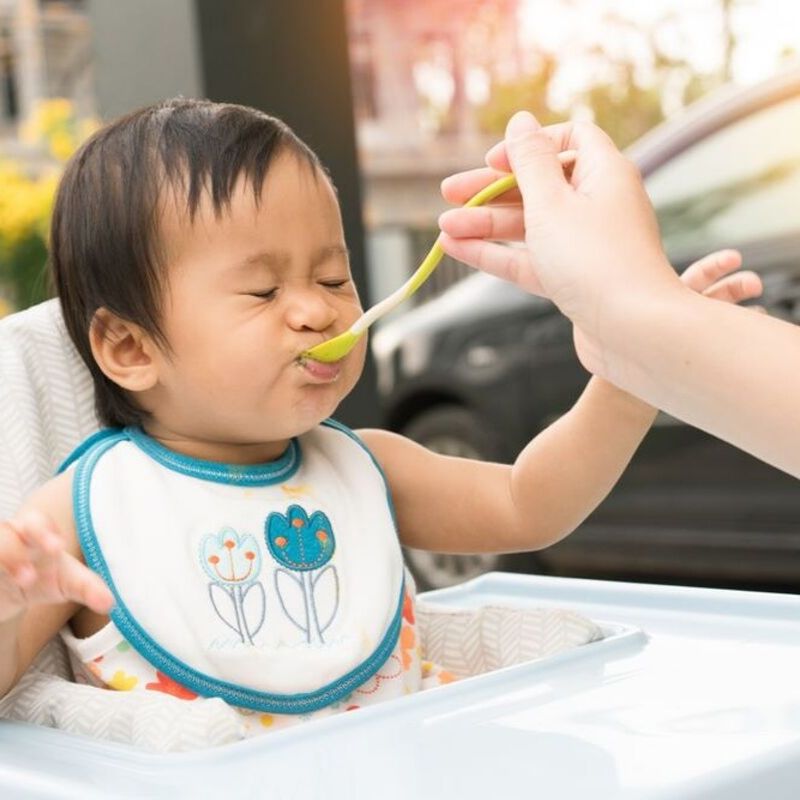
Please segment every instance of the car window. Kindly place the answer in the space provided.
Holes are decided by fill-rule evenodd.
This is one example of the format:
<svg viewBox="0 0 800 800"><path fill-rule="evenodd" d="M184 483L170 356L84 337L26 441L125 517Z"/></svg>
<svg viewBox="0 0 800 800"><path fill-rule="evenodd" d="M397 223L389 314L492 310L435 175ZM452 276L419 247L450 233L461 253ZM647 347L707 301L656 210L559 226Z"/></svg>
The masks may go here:
<svg viewBox="0 0 800 800"><path fill-rule="evenodd" d="M800 235L800 96L759 111L712 134L684 151L651 174L646 181L648 191L656 209L666 250L673 262L678 263L719 247L743 247L754 241Z"/></svg>

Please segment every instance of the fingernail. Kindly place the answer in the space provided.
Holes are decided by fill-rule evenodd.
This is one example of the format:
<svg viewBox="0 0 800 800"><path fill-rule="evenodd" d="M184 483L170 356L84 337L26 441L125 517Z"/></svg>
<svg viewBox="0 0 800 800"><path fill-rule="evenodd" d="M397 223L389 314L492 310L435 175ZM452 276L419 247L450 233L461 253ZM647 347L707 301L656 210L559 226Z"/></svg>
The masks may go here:
<svg viewBox="0 0 800 800"><path fill-rule="evenodd" d="M439 215L438 220L438 224L440 228L442 228L447 225L448 222L452 217L454 213L458 209L452 209L444 212Z"/></svg>
<svg viewBox="0 0 800 800"><path fill-rule="evenodd" d="M506 134L506 139L517 139L522 138L539 129L539 126L535 118L530 112L524 111L519 111L512 116L507 125Z"/></svg>

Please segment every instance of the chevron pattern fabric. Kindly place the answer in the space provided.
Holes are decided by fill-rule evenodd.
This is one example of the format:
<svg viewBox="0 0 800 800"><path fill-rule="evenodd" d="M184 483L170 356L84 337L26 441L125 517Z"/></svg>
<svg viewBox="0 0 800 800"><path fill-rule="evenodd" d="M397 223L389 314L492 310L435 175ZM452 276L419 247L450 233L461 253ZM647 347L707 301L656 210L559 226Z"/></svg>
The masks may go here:
<svg viewBox="0 0 800 800"><path fill-rule="evenodd" d="M0 320L0 519L11 516L30 492L50 478L63 460L79 442L100 427L95 414L91 377L68 338L58 302L52 300ZM60 640L53 640L40 655L40 668L66 678L71 676L64 646Z"/></svg>
<svg viewBox="0 0 800 800"><path fill-rule="evenodd" d="M90 375L68 338L58 303L53 300L0 320L0 474L0 518L5 518L14 512L27 494L52 476L60 463L78 443L100 427L94 412L93 390Z"/></svg>
<svg viewBox="0 0 800 800"><path fill-rule="evenodd" d="M463 678L482 674L505 667L536 660L603 638L601 628L590 620L572 611L562 609L518 608L503 606L487 606L476 609L449 609L427 605L421 602L417 605L417 618L424 659L443 665L457 676Z"/></svg>
<svg viewBox="0 0 800 800"><path fill-rule="evenodd" d="M68 339L58 301L49 301L0 321L0 519L10 516L33 489L50 478L71 449L97 429L91 377ZM90 737L115 741L159 752L194 750L235 741L244 737L241 714L218 699L199 699L189 702L158 692L117 692L75 683L63 644L59 639L49 642L17 686L0 703L0 718L31 722ZM464 678L553 654L601 638L599 626L571 611L491 607L475 610L456 611L419 604L417 613L423 656Z"/></svg>

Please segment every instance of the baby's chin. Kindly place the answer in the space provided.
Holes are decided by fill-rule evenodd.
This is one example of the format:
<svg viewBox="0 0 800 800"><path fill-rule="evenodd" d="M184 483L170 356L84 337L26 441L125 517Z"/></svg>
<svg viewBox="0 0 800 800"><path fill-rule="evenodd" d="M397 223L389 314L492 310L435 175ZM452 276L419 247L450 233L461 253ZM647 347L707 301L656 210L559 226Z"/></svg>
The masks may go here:
<svg viewBox="0 0 800 800"><path fill-rule="evenodd" d="M284 417L284 423L271 431L272 441L285 440L291 439L309 432L320 425L326 420L334 416L339 405L339 401L334 402L315 404L306 404L301 408L295 408Z"/></svg>

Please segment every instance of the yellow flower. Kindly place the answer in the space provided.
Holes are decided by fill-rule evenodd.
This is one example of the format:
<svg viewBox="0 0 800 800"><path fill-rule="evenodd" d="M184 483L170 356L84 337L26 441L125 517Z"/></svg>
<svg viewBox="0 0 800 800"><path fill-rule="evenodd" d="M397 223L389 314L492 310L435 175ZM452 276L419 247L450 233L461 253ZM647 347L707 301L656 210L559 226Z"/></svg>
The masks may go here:
<svg viewBox="0 0 800 800"><path fill-rule="evenodd" d="M76 148L75 139L66 130L55 130L49 138L49 149L52 156L61 161L67 161Z"/></svg>
<svg viewBox="0 0 800 800"><path fill-rule="evenodd" d="M100 127L99 121L93 118L77 118L73 104L69 100L62 98L53 98L40 102L20 130L20 136L27 144L44 146L53 157L60 161L66 161L83 141Z"/></svg>
<svg viewBox="0 0 800 800"><path fill-rule="evenodd" d="M55 165L35 175L27 173L22 166L11 162L0 162L0 290L5 289L4 295L18 304L26 305L44 299L45 293L37 288L37 276L44 270L43 260L53 203L61 169ZM99 122L92 118L78 118L72 103L64 98L54 98L40 103L21 129L21 137L30 145L48 153L56 162L63 163L71 156L83 140L99 128ZM0 315L7 309L7 305L0 307Z"/></svg>
<svg viewBox="0 0 800 800"><path fill-rule="evenodd" d="M0 163L0 251L8 252L28 236L36 234L45 239L58 178L55 174L49 173L37 178L27 177L18 167L8 163Z"/></svg>
<svg viewBox="0 0 800 800"><path fill-rule="evenodd" d="M80 144L100 129L101 125L100 120L94 117L88 117L80 120L78 124L78 143Z"/></svg>

